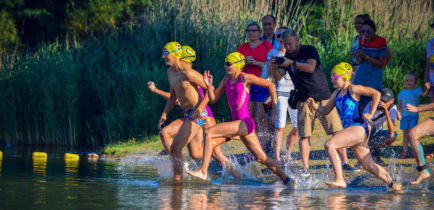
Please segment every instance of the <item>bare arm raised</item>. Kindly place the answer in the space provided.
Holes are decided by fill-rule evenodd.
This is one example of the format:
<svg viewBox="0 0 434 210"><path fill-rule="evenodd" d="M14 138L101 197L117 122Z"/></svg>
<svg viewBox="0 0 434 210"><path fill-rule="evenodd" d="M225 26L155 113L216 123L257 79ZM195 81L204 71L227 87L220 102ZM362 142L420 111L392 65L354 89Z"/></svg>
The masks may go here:
<svg viewBox="0 0 434 210"><path fill-rule="evenodd" d="M323 115L326 115L330 113L331 111L335 106L335 100L337 93L338 95L339 90L335 90L333 93L325 106L321 106L320 104L316 104L314 103L315 101L313 98L309 97L306 101L307 104L313 108L318 112Z"/></svg>
<svg viewBox="0 0 434 210"><path fill-rule="evenodd" d="M242 77L241 78L244 83L248 85L255 85L264 87L268 89L271 96L272 102L272 118L270 118L274 120L277 115L277 96L275 84L267 80L257 77L253 75L247 74L243 74L241 75Z"/></svg>
<svg viewBox="0 0 434 210"><path fill-rule="evenodd" d="M213 104L221 97L224 92L225 85L227 80L230 77L226 76L224 77L219 86L216 90L212 84L213 80L213 76L211 75L209 71L205 71L203 77L203 79L208 88L209 97L210 99L210 103Z"/></svg>
<svg viewBox="0 0 434 210"><path fill-rule="evenodd" d="M358 85L351 85L350 88L351 93L357 96L368 96L372 98L372 106L370 106L370 108L369 113L365 113L363 116L363 119L368 122L371 122L371 120L379 104L381 96L381 93L378 91L372 88L364 86Z"/></svg>

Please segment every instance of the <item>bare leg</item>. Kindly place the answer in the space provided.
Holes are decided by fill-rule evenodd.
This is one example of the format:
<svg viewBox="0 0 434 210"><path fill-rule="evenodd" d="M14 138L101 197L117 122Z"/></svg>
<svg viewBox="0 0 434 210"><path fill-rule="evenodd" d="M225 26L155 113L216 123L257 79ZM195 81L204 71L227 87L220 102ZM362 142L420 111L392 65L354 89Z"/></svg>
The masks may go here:
<svg viewBox="0 0 434 210"><path fill-rule="evenodd" d="M359 126L351 126L342 131L335 133L330 140L325 143L325 149L329 157L331 163L332 163L335 174L335 182L325 182L330 187L336 187L345 188L346 184L343 176L341 159L339 157L338 153L338 149L344 148L359 144L363 142L367 138L363 128Z"/></svg>
<svg viewBox="0 0 434 210"><path fill-rule="evenodd" d="M298 129L296 128L292 128L289 134L288 134L286 146L286 153L288 160L292 160L291 155L290 155L293 149L295 144L298 139Z"/></svg>
<svg viewBox="0 0 434 210"><path fill-rule="evenodd" d="M224 155L221 149L220 144L226 142L226 137L223 137L219 138L213 138L212 142L213 144L213 152L212 157L218 161L226 171L227 170L234 178L238 179L242 178L240 172L236 169L234 164ZM215 118L208 118L208 121L204 128L208 128L216 125L216 123ZM204 138L202 137L201 141L202 141L204 145ZM204 152L203 148L201 151L203 157L203 150ZM206 131L204 130L203 134Z"/></svg>
<svg viewBox="0 0 434 210"><path fill-rule="evenodd" d="M404 131L403 129L403 153L407 153L408 154L409 137L409 129L405 129Z"/></svg>
<svg viewBox="0 0 434 210"><path fill-rule="evenodd" d="M174 182L177 183L181 183L182 179L183 171L183 167L182 150L197 133L201 131L202 127L190 120L185 120L180 129L178 133L175 137L173 142L171 146L171 156L174 169Z"/></svg>
<svg viewBox="0 0 434 210"><path fill-rule="evenodd" d="M191 171L186 173L206 181L207 177L209 164L212 153L213 146L218 146L225 141L218 141L219 138L215 140L216 137L230 137L240 135L240 136L247 135L248 130L246 124L240 120L235 121L218 124L205 130L205 142L203 160L201 168L197 171ZM216 142L211 145L212 141L216 141Z"/></svg>
<svg viewBox="0 0 434 210"><path fill-rule="evenodd" d="M275 157L277 161L280 161L280 154L282 141L282 137L284 129L285 128L276 128L275 132L275 136L274 140L275 140L274 146L275 152ZM288 138L289 140L289 135Z"/></svg>
<svg viewBox="0 0 434 210"><path fill-rule="evenodd" d="M177 119L166 126L161 130L159 134L163 145L165 150L168 153L166 154L170 154L170 148L172 144L173 140L173 136L177 134L183 122L181 119Z"/></svg>
<svg viewBox="0 0 434 210"><path fill-rule="evenodd" d="M299 146L300 148L302 162L304 166L304 167L308 168L309 166L309 162L308 164L309 159L310 147L310 137L302 137L300 140Z"/></svg>
<svg viewBox="0 0 434 210"><path fill-rule="evenodd" d="M339 150L338 148L338 153L341 160L341 164L345 163L349 161L347 156L347 152L346 148L340 148Z"/></svg>
<svg viewBox="0 0 434 210"><path fill-rule="evenodd" d="M385 169L379 165L374 162L370 153L369 148L361 145L356 145L351 147L355 155L360 162L363 168L380 179L387 184L389 184L393 181L391 177Z"/></svg>
<svg viewBox="0 0 434 210"><path fill-rule="evenodd" d="M276 174L281 180L286 180L287 176L282 169L277 163L274 159L267 157L265 153L261 147L258 139L255 133L253 132L250 134L245 136L241 136L241 138L243 142L249 151L254 155L258 162L265 164L268 168ZM295 180L292 180L291 185L295 185Z"/></svg>
<svg viewBox="0 0 434 210"><path fill-rule="evenodd" d="M421 137L428 136L433 136L434 134L434 121L432 118L424 121L418 124L418 125L411 129L409 133L411 148L415 157L418 166L421 167L425 165L425 161L424 160L422 147L419 140ZM431 176L427 168L423 170L421 170L417 178L409 183L414 184L419 184L422 180L427 178Z"/></svg>

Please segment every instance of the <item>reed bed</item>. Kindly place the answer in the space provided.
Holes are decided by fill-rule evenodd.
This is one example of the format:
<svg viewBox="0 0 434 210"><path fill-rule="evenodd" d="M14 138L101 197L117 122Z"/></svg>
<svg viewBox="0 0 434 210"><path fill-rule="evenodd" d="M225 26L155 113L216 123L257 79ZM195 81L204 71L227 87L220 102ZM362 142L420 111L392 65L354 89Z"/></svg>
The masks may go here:
<svg viewBox="0 0 434 210"><path fill-rule="evenodd" d="M358 9L363 1L355 0L351 1L335 0L325 1L320 16L315 19L320 25L311 31L309 19L314 7L321 7L310 3L304 4L299 0L270 1L262 0L224 0L220 1L200 0L179 1L175 0L156 1L145 12L143 16L128 27L106 33L79 43L67 40L63 43L42 44L36 51L23 52L17 55L7 54L0 72L0 120L0 143L31 145L77 146L95 147L122 140L147 136L157 133L157 123L166 101L148 91L146 82L153 80L161 90L169 90L164 64L161 60L162 47L169 41L177 40L184 45L191 45L197 52L198 58L193 67L200 71L209 70L215 75L216 84L224 75L222 62L225 56L236 49L239 44L245 42L244 27L249 21L258 21L266 14L274 14L278 19L278 25L288 25L298 30L302 43L316 46L320 54L324 68L328 74L333 65L341 61L348 61L349 42L355 34L352 24L354 15L367 11L375 18L383 18L379 26L380 36L384 33L395 53L395 57L385 71L384 86L392 87L396 94L403 86L402 78L407 70L415 69L422 73L424 62L424 45L433 34L423 16L427 4L422 1L400 5L419 11L409 14L411 18L392 18L384 14L386 9L393 16L399 6L381 8L373 7ZM230 121L230 114L224 98L211 107L218 121ZM170 114L171 120L181 117L179 108L175 108ZM390 32L386 23L405 26ZM406 35L393 35L406 30ZM339 7L344 8L343 12L339 12Z"/></svg>

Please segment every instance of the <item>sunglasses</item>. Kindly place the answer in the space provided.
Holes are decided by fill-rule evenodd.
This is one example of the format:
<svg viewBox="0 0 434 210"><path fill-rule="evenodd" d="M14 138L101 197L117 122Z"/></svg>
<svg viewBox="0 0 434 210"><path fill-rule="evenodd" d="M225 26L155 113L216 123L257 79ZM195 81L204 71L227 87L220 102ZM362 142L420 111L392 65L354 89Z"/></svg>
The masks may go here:
<svg viewBox="0 0 434 210"><path fill-rule="evenodd" d="M373 31L369 30L360 30L361 33L363 33L369 34Z"/></svg>
<svg viewBox="0 0 434 210"><path fill-rule="evenodd" d="M163 52L163 56L167 56L171 53L177 52L178 51L182 49L180 48L181 49L174 50L169 52L169 51L164 50Z"/></svg>
<svg viewBox="0 0 434 210"><path fill-rule="evenodd" d="M230 66L237 63L243 62L245 60L241 60L233 63L227 61L226 60L225 65L229 67Z"/></svg>
<svg viewBox="0 0 434 210"><path fill-rule="evenodd" d="M250 29L252 30L247 30L245 31L246 33L253 32L257 32L261 30Z"/></svg>
<svg viewBox="0 0 434 210"><path fill-rule="evenodd" d="M281 34L276 34L276 38L281 38Z"/></svg>
<svg viewBox="0 0 434 210"><path fill-rule="evenodd" d="M337 74L333 75L332 73L331 78L331 80L336 80L341 77L347 74L353 74L353 75L356 73L352 72L347 72L347 73L340 75L335 75Z"/></svg>

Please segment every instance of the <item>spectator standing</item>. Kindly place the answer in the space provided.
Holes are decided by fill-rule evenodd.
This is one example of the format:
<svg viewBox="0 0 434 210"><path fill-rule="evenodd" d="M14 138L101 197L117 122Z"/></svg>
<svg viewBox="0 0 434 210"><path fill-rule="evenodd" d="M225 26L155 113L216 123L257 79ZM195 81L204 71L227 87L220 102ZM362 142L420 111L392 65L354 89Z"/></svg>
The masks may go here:
<svg viewBox="0 0 434 210"><path fill-rule="evenodd" d="M361 48L354 54L357 58L360 64L354 78L354 84L361 85L373 88L379 91L383 90L382 89L382 84L383 72L384 68L387 64L386 53L387 49L387 45L386 41L383 37L376 35L376 31L377 31L375 23L371 20L368 20L363 23L361 31L362 36L359 37L359 44ZM362 111L364 108L371 99L363 95L360 101Z"/></svg>
<svg viewBox="0 0 434 210"><path fill-rule="evenodd" d="M337 132L343 129L339 115L334 107L326 116L319 115L312 107L305 103L308 97L314 98L316 104L320 104L324 107L331 95L325 75L321 65L318 53L314 46L300 44L297 34L293 29L289 29L281 34L286 53L284 58L285 62L279 66L288 67L296 88L298 92L296 97L298 102L297 105L297 118L300 141L300 150L304 167L302 174L304 176L310 176L309 168L310 138L312 134L315 119L319 118L324 129L328 135L333 135ZM345 147L338 150L343 162L343 168L345 171L352 172L358 171L358 169L348 164L348 160Z"/></svg>

